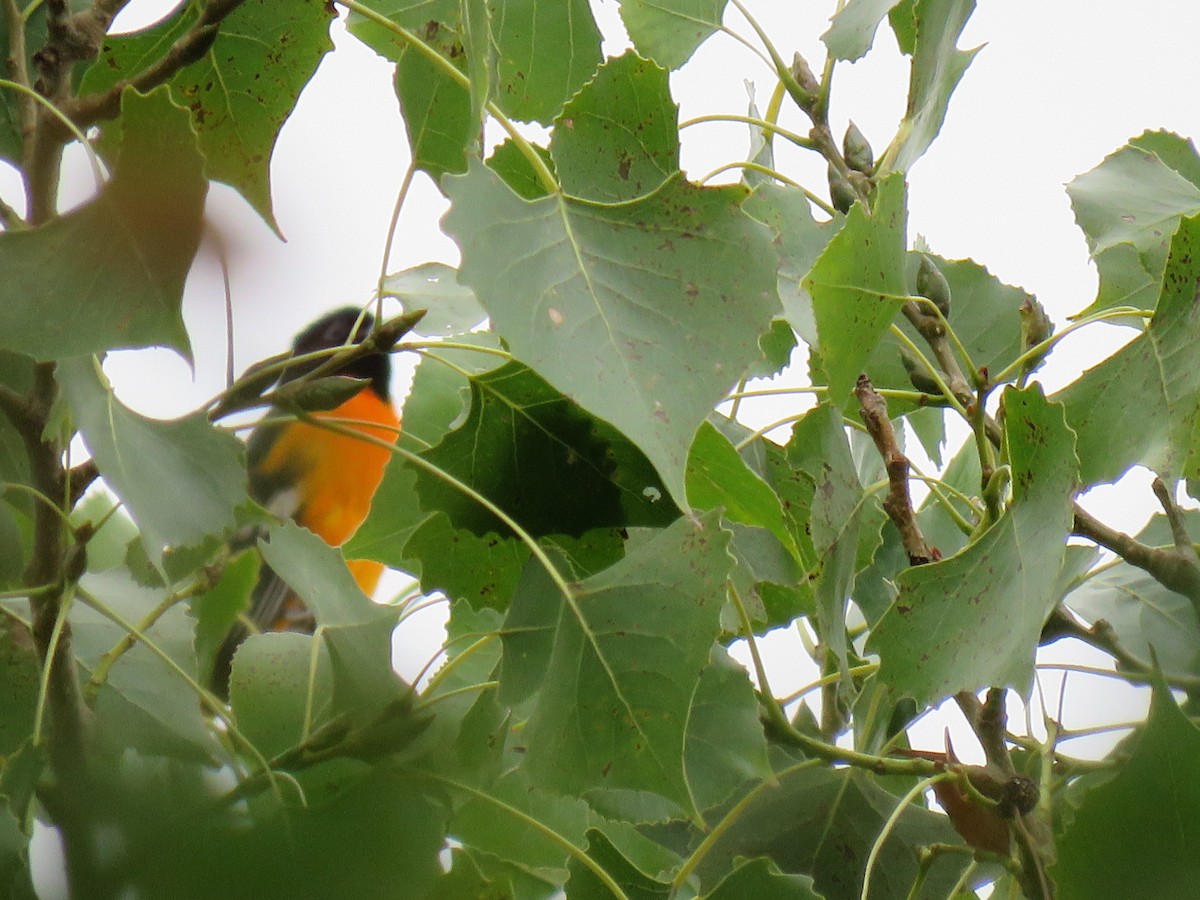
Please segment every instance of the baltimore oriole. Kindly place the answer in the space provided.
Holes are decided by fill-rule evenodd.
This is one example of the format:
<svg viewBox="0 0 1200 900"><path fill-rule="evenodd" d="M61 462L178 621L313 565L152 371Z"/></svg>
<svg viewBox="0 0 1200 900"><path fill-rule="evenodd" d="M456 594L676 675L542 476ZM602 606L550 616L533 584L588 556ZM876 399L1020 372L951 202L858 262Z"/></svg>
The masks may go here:
<svg viewBox="0 0 1200 900"><path fill-rule="evenodd" d="M381 445L301 421L271 421L255 428L249 437L247 455L250 495L272 514L293 519L336 547L350 538L367 515L391 452ZM400 420L390 399L391 362L387 353L372 353L349 362L332 373L363 379L369 382L356 394L330 411L314 413L312 417L345 420L344 427L392 444L398 437ZM246 614L260 631L295 629L312 631L312 622L301 602L281 578L265 565ZM300 333L293 344L294 357L361 342L373 326L373 318L350 306L325 315ZM212 680L215 689L226 694L233 654L249 632L245 625L236 624L216 654ZM378 562L360 560L347 563L358 585L367 595L374 591L384 567ZM290 381L315 370L325 359L288 366L281 380ZM273 409L265 418L278 420L282 411Z"/></svg>

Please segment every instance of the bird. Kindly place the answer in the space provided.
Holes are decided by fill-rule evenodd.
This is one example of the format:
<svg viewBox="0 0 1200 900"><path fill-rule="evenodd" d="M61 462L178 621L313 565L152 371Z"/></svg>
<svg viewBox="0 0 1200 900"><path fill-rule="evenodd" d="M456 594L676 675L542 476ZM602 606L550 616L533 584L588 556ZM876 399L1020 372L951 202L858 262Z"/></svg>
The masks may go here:
<svg viewBox="0 0 1200 900"><path fill-rule="evenodd" d="M292 519L335 547L345 543L365 520L391 454L388 446L398 439L401 421L390 396L391 361L388 353L372 353L353 359L329 374L358 378L366 382L358 392L332 409L310 414L313 419L345 420L342 427L376 440L366 440L288 416L286 411L274 407L252 431L246 447L250 496L275 517ZM246 615L259 631L313 630L312 616L281 577L264 564ZM301 331L293 342L292 355L298 357L361 342L372 331L373 317L352 306L326 314ZM233 655L251 631L241 620L235 623L216 653L211 680L214 691L227 697ZM369 560L348 561L351 573L365 594L372 594L382 574L383 564ZM289 365L280 380L285 384L310 373L327 360L326 356Z"/></svg>

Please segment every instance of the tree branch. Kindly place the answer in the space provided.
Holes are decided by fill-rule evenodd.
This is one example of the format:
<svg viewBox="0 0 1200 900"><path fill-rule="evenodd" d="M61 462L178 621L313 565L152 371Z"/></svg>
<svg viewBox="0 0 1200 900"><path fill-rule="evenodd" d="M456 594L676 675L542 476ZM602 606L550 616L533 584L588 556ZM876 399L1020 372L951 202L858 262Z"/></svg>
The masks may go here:
<svg viewBox="0 0 1200 900"><path fill-rule="evenodd" d="M1200 561L1188 537L1178 510L1160 481L1156 479L1156 494L1163 505L1175 536L1176 546L1168 548L1151 547L1126 534L1111 528L1098 520L1076 503L1074 513L1073 533L1112 551L1130 564L1145 571L1169 589L1189 598L1193 603L1200 607Z"/></svg>
<svg viewBox="0 0 1200 900"><path fill-rule="evenodd" d="M118 116L121 95L126 88L131 87L144 93L168 81L183 68L200 60L211 49L219 34L221 24L225 18L240 6L245 0L211 0L191 28L177 39L160 57L132 78L123 79L105 91L76 99L65 107L66 114L77 126L82 128Z"/></svg>
<svg viewBox="0 0 1200 900"><path fill-rule="evenodd" d="M909 461L898 445L885 400L874 389L866 374L859 377L855 390L860 406L860 415L884 462L889 481L889 492L883 503L883 508L899 531L910 565L921 565L931 562L933 555L916 521L909 490Z"/></svg>

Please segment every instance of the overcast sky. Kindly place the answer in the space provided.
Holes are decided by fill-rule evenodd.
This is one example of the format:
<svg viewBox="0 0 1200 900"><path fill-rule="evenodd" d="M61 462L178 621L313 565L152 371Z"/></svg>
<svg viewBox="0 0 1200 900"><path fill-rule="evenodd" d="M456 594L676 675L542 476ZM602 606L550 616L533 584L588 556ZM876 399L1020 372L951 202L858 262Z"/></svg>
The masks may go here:
<svg viewBox="0 0 1200 900"><path fill-rule="evenodd" d="M1059 323L1091 302L1097 283L1062 185L1144 130L1166 128L1188 136L1200 134L1200 105L1194 101L1194 59L1200 31L1200 5L1194 1L982 0L959 46L985 45L956 91L942 135L911 173L909 240L922 234L934 251L948 258L972 257L1004 280L1035 293ZM409 156L391 81L391 66L348 35L338 22L332 32L338 50L328 55L283 131L272 162L274 209L287 242L280 242L230 189L216 186L210 196L209 215L230 244L237 369L286 347L299 327L335 305L367 302L377 282L388 219ZM210 255L202 260L189 281L183 310L197 351L195 372L167 350L118 354L106 366L125 401L152 415L185 413L221 389L225 372L223 289ZM866 60L836 69L831 118L838 134L852 117L879 152L887 145L903 112L908 67L885 24ZM775 84L760 59L718 34L671 81L682 119L713 112L744 113L748 78L764 104ZM437 227L446 206L430 180L419 175L407 203L389 268L393 271L431 260L457 263L457 247ZM819 40L835 3L812 0L746 0L787 59L798 48L818 71L824 56ZM683 167L696 179L724 162L744 158L749 139L744 126L705 124L683 133ZM1052 390L1132 336L1130 330L1097 325L1072 339L1040 376ZM1137 475L1128 487L1095 491L1086 504L1113 525L1135 531L1152 509L1144 475ZM798 150L778 157L778 167L823 194L824 165ZM627 47L613 0L593 1L611 55ZM160 0L134 0L121 21L127 29L151 21L166 7ZM64 198L77 202L91 182L78 153L64 183ZM417 645L437 639L437 617L410 636ZM1 172L0 190L11 203L17 200L12 172ZM753 32L732 8L725 23L746 36ZM798 672L774 684L783 693L808 677ZM781 124L806 131L801 115L786 111ZM1109 685L1106 703L1118 692L1133 716L1139 704ZM410 647L399 655L423 661L426 653Z"/></svg>

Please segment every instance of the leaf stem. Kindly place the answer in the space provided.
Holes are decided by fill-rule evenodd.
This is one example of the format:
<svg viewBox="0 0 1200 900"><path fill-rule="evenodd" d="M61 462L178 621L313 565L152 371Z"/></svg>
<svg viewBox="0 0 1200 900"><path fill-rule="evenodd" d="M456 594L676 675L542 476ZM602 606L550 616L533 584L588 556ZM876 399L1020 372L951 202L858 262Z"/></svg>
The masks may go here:
<svg viewBox="0 0 1200 900"><path fill-rule="evenodd" d="M1059 331L1029 349L998 373L989 378L994 383L1001 383L1012 378L1025 364L1044 355L1065 337L1077 330L1088 325L1112 319L1120 318L1141 317L1145 319L1153 318L1153 311L1126 306L1112 308L1071 323Z"/></svg>
<svg viewBox="0 0 1200 900"><path fill-rule="evenodd" d="M418 352L429 349L443 348L477 352L498 357L507 360L512 360L512 354L502 349L462 342L446 341L414 341L401 343L396 345L396 350L413 350ZM425 353L429 356L447 365L452 366L467 377L471 377L473 373L456 366L445 359L434 354Z"/></svg>
<svg viewBox="0 0 1200 900"><path fill-rule="evenodd" d="M866 862L860 896L860 900L868 900L871 877L883 845L887 838L895 828L900 818L912 802L935 784L956 777L951 772L940 772L921 780L910 789L896 804L873 843Z"/></svg>
<svg viewBox="0 0 1200 900"><path fill-rule="evenodd" d="M389 222L383 250L376 290L376 321L382 321L382 301L384 293L384 285L396 234L399 219L416 171L414 164L411 160L406 169L400 185Z"/></svg>
<svg viewBox="0 0 1200 900"><path fill-rule="evenodd" d="M102 656L94 668L84 691L84 699L89 707L94 706L97 693L106 680L111 667L136 644L137 638L133 632L128 632L108 651ZM182 600L201 592L210 586L208 579L198 579L196 583L181 591L168 593L158 604L143 617L136 627L140 633L145 633L164 615Z"/></svg>
<svg viewBox="0 0 1200 900"><path fill-rule="evenodd" d="M105 183L104 167L95 150L82 131L56 104L30 87L8 79L0 78L0 88L7 88L25 96L42 106L82 145L88 157L96 188L100 189Z"/></svg>
<svg viewBox="0 0 1200 900"><path fill-rule="evenodd" d="M699 180L699 184L705 184L717 175L728 170L739 169L756 171L801 191L807 199L831 217L837 215L836 210L818 196L789 177L771 168L752 161L734 161L722 165L710 171Z"/></svg>
<svg viewBox="0 0 1200 900"><path fill-rule="evenodd" d="M427 696L434 691L444 678L451 672L465 659L487 646L500 636L496 633L491 633L482 636L471 644L461 652L448 659L445 665L431 677L423 694ZM414 680L414 684L420 680L419 676ZM449 647L443 648L443 652L447 651Z"/></svg>
<svg viewBox="0 0 1200 900"><path fill-rule="evenodd" d="M671 895L675 896L719 840L763 793L778 786L779 781L794 773L818 766L822 761L818 759L809 759L790 766L774 774L772 779L762 781L742 797L705 836L682 865L672 880L671 887Z"/></svg>
<svg viewBox="0 0 1200 900"><path fill-rule="evenodd" d="M743 115L729 114L708 114L691 118L680 123L678 127L679 131L698 124L723 122L732 123L741 123L753 125L773 135L777 134L797 146L814 151L818 149L812 140L789 130L779 126L772 120Z"/></svg>

